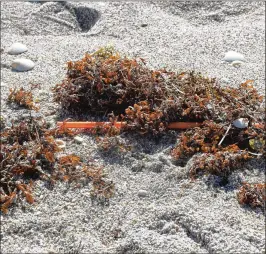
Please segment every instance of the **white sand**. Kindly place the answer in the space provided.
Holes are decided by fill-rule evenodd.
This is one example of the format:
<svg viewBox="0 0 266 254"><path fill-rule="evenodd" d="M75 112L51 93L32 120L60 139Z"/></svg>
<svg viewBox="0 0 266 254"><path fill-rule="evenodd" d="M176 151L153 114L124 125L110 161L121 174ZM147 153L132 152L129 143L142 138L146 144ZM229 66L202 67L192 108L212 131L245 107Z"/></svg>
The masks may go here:
<svg viewBox="0 0 266 254"><path fill-rule="evenodd" d="M109 207L90 202L90 185L75 189L59 182L53 190L48 190L42 182L38 182L34 192L37 200L36 204L32 206L26 204L24 211L17 207L11 209L8 216L1 215L1 253L43 253L52 252L103 253L261 253L265 250L265 220L261 210L253 210L241 207L236 200L236 192L241 180L256 182L264 181L264 161L255 161L238 170L231 176L227 185L223 187L212 186L218 178L203 178L191 183L186 174L187 167L182 168L174 165L167 153L176 140L166 137L158 143L154 141L128 135L122 138L131 142L137 149L124 155L114 152L105 155L98 151L94 139L90 136L83 135L85 145L80 145L67 140L68 152L75 152L83 158L92 157L105 167L109 177L116 184L116 194L110 201ZM28 113L24 110L11 109L5 102L9 87L28 87L31 82L41 84L42 89L49 92L47 96L40 97L35 90L34 95L41 98L41 114L51 112L59 107L52 102L49 89L62 80L66 72L66 61L80 59L86 51L92 52L102 46L112 44L120 51L132 56L139 56L145 58L150 66L157 68L166 66L175 70L183 70L194 69L233 86L246 79L254 79L257 88L264 94L265 82L265 2L212 2L208 3L178 2L173 3L109 2L76 3L52 2L1 2L1 46L4 50L1 54L1 113L9 119ZM8 55L6 51L13 42L22 42L28 47L28 51L19 56L33 60L37 64L33 70L23 73L11 72L10 65L16 56ZM244 55L246 60L242 66L237 68L221 61L228 50L234 50ZM148 197L138 197L138 190L147 190ZM115 231L119 231L119 238L114 237ZM93 11L88 8L94 8L100 15Z"/></svg>

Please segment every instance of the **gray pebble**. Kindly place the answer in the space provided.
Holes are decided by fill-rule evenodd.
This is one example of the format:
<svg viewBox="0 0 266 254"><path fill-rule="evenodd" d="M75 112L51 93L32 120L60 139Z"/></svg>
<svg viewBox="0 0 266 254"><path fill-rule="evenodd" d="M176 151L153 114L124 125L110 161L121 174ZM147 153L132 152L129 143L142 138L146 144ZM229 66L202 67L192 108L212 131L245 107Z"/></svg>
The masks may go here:
<svg viewBox="0 0 266 254"><path fill-rule="evenodd" d="M39 90L39 96L48 96L49 94L49 92L45 90Z"/></svg>
<svg viewBox="0 0 266 254"><path fill-rule="evenodd" d="M227 78L222 78L221 81L223 83L229 84L230 82L231 81Z"/></svg>
<svg viewBox="0 0 266 254"><path fill-rule="evenodd" d="M241 61L235 60L237 61L234 61L230 64L235 67L239 67L244 63Z"/></svg>
<svg viewBox="0 0 266 254"><path fill-rule="evenodd" d="M233 120L233 125L238 128L247 128L249 123L248 119L244 118L238 118L240 119L236 119L234 122Z"/></svg>
<svg viewBox="0 0 266 254"><path fill-rule="evenodd" d="M148 192L145 190L139 190L138 195L140 197L144 197L148 196Z"/></svg>

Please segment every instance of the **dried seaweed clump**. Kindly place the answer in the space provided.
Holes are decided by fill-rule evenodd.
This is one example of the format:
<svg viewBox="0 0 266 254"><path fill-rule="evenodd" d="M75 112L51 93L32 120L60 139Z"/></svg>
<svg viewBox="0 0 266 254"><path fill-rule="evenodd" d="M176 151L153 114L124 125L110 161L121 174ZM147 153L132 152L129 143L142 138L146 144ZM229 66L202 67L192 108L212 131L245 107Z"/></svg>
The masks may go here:
<svg viewBox="0 0 266 254"><path fill-rule="evenodd" d="M9 104L10 103L14 103L18 105L19 106L24 107L28 109L35 110L37 111L39 108L34 104L33 99L33 95L31 91L28 91L21 87L20 89L10 89L10 93L7 100Z"/></svg>
<svg viewBox="0 0 266 254"><path fill-rule="evenodd" d="M132 106L138 101L146 100L153 105L160 103L166 92L163 78L160 72L153 71L146 67L143 59L131 59L120 56L118 52L115 52L113 48L107 47L99 50L92 54L86 54L84 58L75 62L68 62L68 67L67 76L60 85L59 83L53 88L55 101L60 103L64 108L78 112L82 111L90 113L102 112L102 116L107 111L114 111L116 114L123 113L128 106Z"/></svg>
<svg viewBox="0 0 266 254"><path fill-rule="evenodd" d="M192 128L181 134L180 141L172 151L173 158L177 160L187 159L197 153L204 156L197 156L195 164L191 169L191 176L202 169L206 172L222 175L226 175L232 170L243 162L258 155L265 155L265 117L263 103L264 96L258 93L257 89L253 86L253 80L247 80L235 88L221 86L215 78L204 77L200 74L192 71L178 73L169 71L165 69L153 70L147 67L143 58L131 59L121 55L112 48L105 47L91 54L86 54L84 58L75 62L69 62L66 78L53 88L55 101L60 103L66 109L90 114L97 113L103 116L108 112L113 112L116 120L126 122L123 131L134 131L144 134L151 133L155 135L166 132L169 122L181 121L188 122L198 122L202 123L201 127ZM247 128L238 128L232 123L239 118L245 118L248 122ZM205 164L204 160L210 162Z"/></svg>
<svg viewBox="0 0 266 254"><path fill-rule="evenodd" d="M251 126L243 129L237 128L230 124L227 126L221 123L216 123L212 121L204 121L202 127L197 127L186 131L182 133L179 142L171 152L172 155L175 160L186 159L197 153L200 155L196 156L190 169L190 174L194 177L197 173L201 172L219 175L225 177L234 169L243 165L244 162L259 155L265 155L265 141L263 144L264 136L264 125L260 125L251 123ZM254 146L255 141L261 145Z"/></svg>
<svg viewBox="0 0 266 254"><path fill-rule="evenodd" d="M102 171L99 171L97 165L92 165L88 166L80 160L79 156L73 155L60 156L58 153L62 150L59 146L58 141L50 134L57 131L48 129L46 123L43 119L37 119L31 118L9 128L5 128L1 133L0 173L1 177L0 186L0 195L1 211L7 213L9 206L17 200L24 196L29 204L34 202L32 191L34 180L41 179L48 181L53 184L56 180L80 182L83 179L91 179L93 182L93 191L98 191L98 193L104 195L108 192L108 197L113 194L112 189L106 185L103 176ZM106 192L100 192L103 187L106 187Z"/></svg>
<svg viewBox="0 0 266 254"><path fill-rule="evenodd" d="M232 172L232 170L236 169L240 167L249 159L254 158L245 150L240 150L238 146L234 145L231 145L213 154L209 153L205 153L200 156L196 157L194 162L190 169L190 176L193 178L200 173L204 173L216 175L225 178Z"/></svg>
<svg viewBox="0 0 266 254"><path fill-rule="evenodd" d="M263 98L253 86L253 80L248 80L241 84L236 88L220 86L216 79L204 77L199 73L192 72L185 72L177 73L169 71L165 69L153 70L147 67L144 59L140 58L132 59L121 55L112 48L106 46L91 54L87 54L80 60L73 62L68 62L68 69L66 77L62 82L53 88L54 100L62 105L63 108L78 113L98 114L103 116L108 112L113 112L118 119L128 121L129 129L132 129L132 123L135 119L139 124L134 123L136 130L139 129L140 119L140 110L145 123L147 114L150 114L147 120L149 127L140 128L141 133L153 132L158 133L158 125L167 127L167 123L175 121L195 121L202 122L206 120L211 120L217 123L229 124L236 119L240 118L257 119L262 112L261 109ZM150 123L155 117L154 126ZM165 131L164 127L161 131Z"/></svg>
<svg viewBox="0 0 266 254"><path fill-rule="evenodd" d="M166 126L167 125L162 122L163 113L158 109L153 110L151 106L152 105L149 105L147 101L141 101L138 103L134 104L134 107L130 106L125 110L125 114L126 115L121 118L127 123L125 127L124 126L124 130L129 131L136 131L140 133L141 134L152 133L156 135L165 131L166 130Z"/></svg>
<svg viewBox="0 0 266 254"><path fill-rule="evenodd" d="M264 209L265 211L266 192L266 184L264 183L251 184L249 183L244 183L242 187L240 189L237 195L237 196L239 203L243 205L244 204L248 205L254 208L256 207L260 207Z"/></svg>

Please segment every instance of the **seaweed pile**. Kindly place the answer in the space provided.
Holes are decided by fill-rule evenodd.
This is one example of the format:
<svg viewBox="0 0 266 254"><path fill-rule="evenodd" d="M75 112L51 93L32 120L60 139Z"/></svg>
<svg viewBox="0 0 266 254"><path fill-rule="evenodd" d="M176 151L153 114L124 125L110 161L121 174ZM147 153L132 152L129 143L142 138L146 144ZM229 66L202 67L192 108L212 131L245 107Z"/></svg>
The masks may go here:
<svg viewBox="0 0 266 254"><path fill-rule="evenodd" d="M80 60L75 62L68 62L68 69L66 77L61 83L56 85L53 89L55 102L61 103L61 107L70 111L105 115L112 112L117 116L119 120L123 119L136 126L141 123L150 125L156 119L154 129L159 129L158 121L167 126L167 123L177 121L199 121L212 120L218 123L229 123L238 118L246 118L254 122L262 121L261 117L263 98L253 86L253 81L249 80L241 84L237 88L225 87L221 87L215 79L203 77L200 73L190 72L177 73L168 71L166 69L152 70L147 67L144 59L140 58L130 59L126 56L122 56L111 47L105 47L91 54L86 53L84 57Z"/></svg>
<svg viewBox="0 0 266 254"><path fill-rule="evenodd" d="M82 182L86 183L87 180L91 181L93 186L91 194L93 198L108 199L113 195L114 187L114 183L109 183L104 178L103 168L97 165L93 164L88 165L81 161L80 157L74 154L62 155L60 145L62 141L58 138L65 136L73 137L74 133L70 130L58 129L49 129L47 124L43 118L35 118L32 117L17 124L13 123L11 127L4 128L1 132L0 174L1 175L0 184L0 197L1 211L7 213L10 206L17 201L24 197L28 203L34 203L34 198L32 193L32 189L36 180L41 179L48 182L53 185L59 180L78 183Z"/></svg>
<svg viewBox="0 0 266 254"><path fill-rule="evenodd" d="M153 70L148 68L143 58L130 59L126 56L122 56L111 47L104 47L91 54L86 53L80 61L68 62L68 69L66 77L61 83L56 85L53 89L55 101L61 104L62 108L74 112L82 111L92 115L97 114L103 116L111 112L117 121L125 121L126 125L120 131L133 131L142 134L150 134L156 136L167 132L168 123L178 121L203 123L200 127L191 128L181 133L176 146L172 149L171 154L175 161L186 161L194 155L193 163L190 169L190 175L193 179L199 174L214 174L225 178L235 169L242 167L245 162L251 159L266 155L265 148L265 117L264 96L258 93L257 89L253 86L254 80L247 80L235 88L221 86L215 78L204 77L200 74L193 71L177 73L165 69ZM233 122L245 120L247 126L239 126ZM108 147L107 139L105 138L106 147Z"/></svg>
<svg viewBox="0 0 266 254"><path fill-rule="evenodd" d="M64 80L53 87L54 101L60 104L64 110L77 114L99 115L104 119L107 113L111 124L95 128L92 132L95 136L100 148L104 150L118 148L119 151L128 151L131 147L119 140L119 133L124 132L137 132L143 135L150 135L157 137L166 133L170 122L200 122L201 126L188 129L180 133L176 145L171 152L173 159L178 162L185 162L193 156L193 162L189 170L191 179L202 174L213 174L225 178L234 170L241 167L248 160L266 155L265 148L265 128L264 97L258 93L251 80L241 83L237 88L221 86L215 78L203 77L200 73L190 72L176 73L165 69L153 70L147 67L145 60L141 58L133 59L121 55L111 47L104 47L91 54L86 53L82 59L74 62L68 62L68 71ZM70 181L79 181L84 178L91 178L94 189L92 195L108 198L113 195L114 185L104 180L103 169L95 165L86 166L77 155L59 156L60 145L55 138L67 135L71 137L76 134L69 129L63 128L49 129L43 118L35 119L31 117L27 122L22 122L9 128L1 128L1 136L2 148L0 156L1 166L1 208L4 213L16 197L25 196L28 202L33 203L31 190L34 178L41 178L53 182L57 180ZM16 90L11 90L7 101L26 107L31 110L39 110L34 104L31 92L22 89ZM250 186L246 185L241 189L238 197L241 203L254 203L250 197ZM112 124L117 121L122 121L126 123L120 131ZM243 119L247 124L241 126Z"/></svg>

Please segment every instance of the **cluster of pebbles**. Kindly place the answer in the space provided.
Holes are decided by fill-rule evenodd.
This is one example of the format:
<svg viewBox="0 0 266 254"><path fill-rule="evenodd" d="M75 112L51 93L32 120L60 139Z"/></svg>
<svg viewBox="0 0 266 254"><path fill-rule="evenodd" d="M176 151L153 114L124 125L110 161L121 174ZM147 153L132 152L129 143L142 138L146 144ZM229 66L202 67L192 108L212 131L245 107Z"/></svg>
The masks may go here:
<svg viewBox="0 0 266 254"><path fill-rule="evenodd" d="M28 71L34 68L35 65L33 61L29 59L23 58L18 58L14 59L11 65L12 69L12 70L20 72ZM17 43L14 43L8 48L7 53L11 55L18 55L28 51L28 50L27 46L21 43L15 42Z"/></svg>

